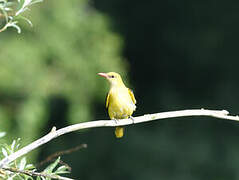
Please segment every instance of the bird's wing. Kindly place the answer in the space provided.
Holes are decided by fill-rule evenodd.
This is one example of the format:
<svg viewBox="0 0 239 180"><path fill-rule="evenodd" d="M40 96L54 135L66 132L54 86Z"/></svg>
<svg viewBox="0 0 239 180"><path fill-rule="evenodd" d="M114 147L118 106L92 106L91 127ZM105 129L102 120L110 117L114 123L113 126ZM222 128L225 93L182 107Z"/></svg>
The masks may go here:
<svg viewBox="0 0 239 180"><path fill-rule="evenodd" d="M136 103L136 99L135 98L132 90L128 88L128 91L132 100L135 105Z"/></svg>
<svg viewBox="0 0 239 180"><path fill-rule="evenodd" d="M107 109L109 105L110 93L108 93L106 99L106 107Z"/></svg>

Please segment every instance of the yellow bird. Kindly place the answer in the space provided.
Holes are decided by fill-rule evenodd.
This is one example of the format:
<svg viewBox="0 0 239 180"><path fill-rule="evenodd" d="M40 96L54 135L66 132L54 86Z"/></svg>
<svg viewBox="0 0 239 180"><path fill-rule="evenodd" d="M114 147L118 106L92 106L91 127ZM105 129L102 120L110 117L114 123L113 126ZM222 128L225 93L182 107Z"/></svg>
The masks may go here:
<svg viewBox="0 0 239 180"><path fill-rule="evenodd" d="M132 115L136 108L136 100L133 93L130 89L125 86L120 75L118 73L112 72L108 72L110 73L99 73L97 74L107 79L110 84L110 89L107 96L106 101L106 108L108 108L108 112L110 119L115 119L115 120L128 118ZM124 132L124 128L122 127L116 127L115 132L116 137L119 138L123 137Z"/></svg>

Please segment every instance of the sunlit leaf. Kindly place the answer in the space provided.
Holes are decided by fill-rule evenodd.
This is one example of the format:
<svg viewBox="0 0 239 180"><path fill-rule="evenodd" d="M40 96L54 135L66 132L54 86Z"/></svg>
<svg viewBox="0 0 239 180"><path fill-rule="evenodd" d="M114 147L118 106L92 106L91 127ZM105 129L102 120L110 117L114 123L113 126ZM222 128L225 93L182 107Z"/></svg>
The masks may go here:
<svg viewBox="0 0 239 180"><path fill-rule="evenodd" d="M29 170L30 169L34 169L36 167L32 164L27 164L25 167L25 169Z"/></svg>
<svg viewBox="0 0 239 180"><path fill-rule="evenodd" d="M58 164L60 161L60 157L58 157L56 161L51 164L45 169L44 168L44 172L48 173L52 173L54 169Z"/></svg>
<svg viewBox="0 0 239 180"><path fill-rule="evenodd" d="M9 156L8 155L8 154L5 148L2 148L2 152L5 157Z"/></svg>
<svg viewBox="0 0 239 180"><path fill-rule="evenodd" d="M4 137L6 134L5 132L0 132L0 138Z"/></svg>
<svg viewBox="0 0 239 180"><path fill-rule="evenodd" d="M16 140L13 140L12 144L11 145L11 149L14 150L15 148Z"/></svg>
<svg viewBox="0 0 239 180"><path fill-rule="evenodd" d="M23 157L20 162L19 166L19 170L24 170L26 163L26 159L27 158Z"/></svg>
<svg viewBox="0 0 239 180"><path fill-rule="evenodd" d="M60 168L59 166L55 172L54 170L54 173L59 174L61 174L70 173L67 167L65 166L60 166Z"/></svg>

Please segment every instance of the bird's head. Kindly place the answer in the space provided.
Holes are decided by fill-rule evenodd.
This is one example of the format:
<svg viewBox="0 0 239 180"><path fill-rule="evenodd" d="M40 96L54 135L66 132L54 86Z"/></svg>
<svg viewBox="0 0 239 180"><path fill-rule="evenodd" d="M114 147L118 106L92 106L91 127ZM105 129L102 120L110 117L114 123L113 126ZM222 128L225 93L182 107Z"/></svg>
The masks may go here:
<svg viewBox="0 0 239 180"><path fill-rule="evenodd" d="M124 85L123 80L122 82L121 76L117 73L113 72L110 72L106 73L99 73L97 74L107 79L109 82L111 86L119 86Z"/></svg>

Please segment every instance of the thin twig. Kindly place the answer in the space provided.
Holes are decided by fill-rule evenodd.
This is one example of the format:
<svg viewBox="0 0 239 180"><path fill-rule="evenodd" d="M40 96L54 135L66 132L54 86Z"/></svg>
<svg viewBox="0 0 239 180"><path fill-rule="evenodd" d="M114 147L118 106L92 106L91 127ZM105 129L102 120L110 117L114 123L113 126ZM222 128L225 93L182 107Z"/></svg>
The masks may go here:
<svg viewBox="0 0 239 180"><path fill-rule="evenodd" d="M5 24L4 25L0 30L0 32L2 32L6 30L8 28L9 18L8 14L2 10L1 9L2 13L0 13L3 17L5 20Z"/></svg>
<svg viewBox="0 0 239 180"><path fill-rule="evenodd" d="M42 166L44 164L53 160L58 157L63 155L72 153L79 150L83 148L87 148L87 144L82 144L80 145L79 145L70 149L65 150L56 152L53 154L52 154L38 164L38 166ZM72 169L68 166L67 164L68 168Z"/></svg>
<svg viewBox="0 0 239 180"><path fill-rule="evenodd" d="M8 26L6 25L4 25L4 27L0 29L0 32L2 32L6 30Z"/></svg>
<svg viewBox="0 0 239 180"><path fill-rule="evenodd" d="M8 26L8 18L4 16L6 22L5 23L3 27L1 29L0 27L0 32L2 32L6 30Z"/></svg>
<svg viewBox="0 0 239 180"><path fill-rule="evenodd" d="M101 120L82 123L77 124L68 126L60 129L58 130L57 131L55 127L52 128L51 132L39 139L26 146L14 153L7 157L6 157L0 161L0 169L11 162L24 155L44 144L52 140L53 139L65 134L68 133L79 130L84 129L99 127L111 127L122 126L139 123L147 122L159 119L165 119L178 117L195 116L206 116L235 121L239 121L239 117L237 116L232 116L228 115L228 111L224 110L218 111L220 110L218 110L193 109L195 110L185 110L166 112L151 114L136 117L132 118L135 120L129 119L123 119L119 121L111 120Z"/></svg>
<svg viewBox="0 0 239 180"><path fill-rule="evenodd" d="M13 168L1 168L4 170L16 173L24 174L32 177L35 176L39 176L53 179L64 180L73 180L73 179L65 177L64 177L57 175L51 175L43 173L36 172L32 171L21 170Z"/></svg>

